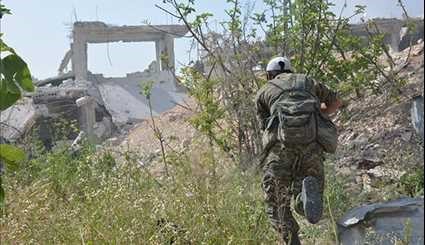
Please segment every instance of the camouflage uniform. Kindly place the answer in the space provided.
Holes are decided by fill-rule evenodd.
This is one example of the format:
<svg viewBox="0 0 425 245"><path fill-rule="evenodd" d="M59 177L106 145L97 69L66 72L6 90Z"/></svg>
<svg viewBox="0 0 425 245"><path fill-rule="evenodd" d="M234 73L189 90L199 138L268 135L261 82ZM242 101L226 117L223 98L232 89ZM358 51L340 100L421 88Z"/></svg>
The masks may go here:
<svg viewBox="0 0 425 245"><path fill-rule="evenodd" d="M292 198L298 196L301 191L302 181L305 177L310 176L316 177L320 184L322 193L324 188L323 149L318 143L314 142L307 145L302 145L289 148L282 145L277 139L277 128L267 128L268 119L270 118L270 108L282 92L269 82L257 94L256 102L258 119L263 131L263 144L269 151L263 168L264 174L262 185L265 195L265 199L267 207L266 211L273 226L280 235L282 240L287 240L290 235L298 232L299 227L291 212L290 206ZM312 86L312 93L318 97L321 103L328 105L333 103L336 99L336 93L330 90L322 84L310 79ZM285 81L291 79L295 79L296 74L284 73L277 76L276 79L281 79ZM296 202L295 207L297 212L302 213L301 202Z"/></svg>

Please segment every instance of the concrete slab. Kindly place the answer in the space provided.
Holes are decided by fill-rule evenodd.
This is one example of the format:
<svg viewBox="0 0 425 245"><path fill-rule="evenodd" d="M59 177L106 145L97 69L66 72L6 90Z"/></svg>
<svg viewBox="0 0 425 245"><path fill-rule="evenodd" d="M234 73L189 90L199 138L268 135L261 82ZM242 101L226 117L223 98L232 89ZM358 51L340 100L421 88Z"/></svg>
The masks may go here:
<svg viewBox="0 0 425 245"><path fill-rule="evenodd" d="M147 75L146 73L128 74L126 78L105 78L100 75L94 75L92 78L99 89L105 106L111 115L114 124L118 126L150 118L150 112L147 98L141 94L141 83L146 83L151 81L155 81L151 91L151 102L153 114L155 116L173 107L187 97L184 92L180 92L176 87L173 78L165 72Z"/></svg>
<svg viewBox="0 0 425 245"><path fill-rule="evenodd" d="M424 244L424 199L423 198L404 198L383 203L376 203L352 209L338 221L338 234L340 243L344 245L353 245L374 244L391 245L398 241L404 241L408 240L410 244L415 245Z"/></svg>
<svg viewBox="0 0 425 245"><path fill-rule="evenodd" d="M27 98L24 98L16 104L1 112L0 115L0 136L8 141L14 142L19 139L22 135L27 130L35 123L36 115L36 108L31 99Z"/></svg>

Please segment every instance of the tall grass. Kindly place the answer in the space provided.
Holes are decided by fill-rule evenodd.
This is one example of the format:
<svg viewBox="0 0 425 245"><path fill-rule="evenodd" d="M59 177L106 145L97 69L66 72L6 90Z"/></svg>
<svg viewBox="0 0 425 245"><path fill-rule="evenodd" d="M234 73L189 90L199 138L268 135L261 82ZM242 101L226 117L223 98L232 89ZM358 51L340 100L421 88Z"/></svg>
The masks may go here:
<svg viewBox="0 0 425 245"><path fill-rule="evenodd" d="M7 202L0 220L0 232L1 244L112 244L212 244L275 244L277 239L265 213L260 175L250 171L241 171L235 163L230 163L202 145L183 154L168 154L169 170L173 178L168 178L163 174L155 174L155 168L163 165L152 162L150 167L139 165L143 157L134 152L124 152L118 156L113 152L105 150L97 151L87 145L76 155L65 149L57 149L53 152L43 153L22 165L17 172L8 172L5 176L6 197ZM359 201L347 193L342 179L335 177L328 161L325 197L325 211L323 219L318 225L310 225L301 217L297 216L301 229L302 244L334 244L337 239L336 221L351 207Z"/></svg>
<svg viewBox="0 0 425 245"><path fill-rule="evenodd" d="M10 173L6 176L7 202L1 221L0 236L3 244L25 243L59 243L72 244L76 243L89 244L108 243L133 244L168 244L173 241L178 244L272 244L275 240L275 236L269 225L264 211L259 178L247 173L243 173L236 169L228 169L224 174L211 164L201 165L202 171L192 169L189 157L182 156L173 158L174 179L156 178L144 171L137 161L125 161L118 163L110 152L96 153L87 147L78 157L63 150L45 154L27 163L17 173ZM204 164L212 160L206 153L200 159Z"/></svg>

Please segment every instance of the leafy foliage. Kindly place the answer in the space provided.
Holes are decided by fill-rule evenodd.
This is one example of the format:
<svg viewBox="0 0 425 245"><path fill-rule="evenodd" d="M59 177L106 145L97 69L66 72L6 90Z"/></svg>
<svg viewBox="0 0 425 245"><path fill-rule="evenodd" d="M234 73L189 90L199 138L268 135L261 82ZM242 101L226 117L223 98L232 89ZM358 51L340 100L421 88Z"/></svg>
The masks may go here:
<svg viewBox="0 0 425 245"><path fill-rule="evenodd" d="M166 0L160 9L177 18L188 27L190 33L194 39L205 51L200 61L206 66L202 72L195 67L183 68L181 82L188 86L189 91L196 99L200 106L199 115L192 120L195 126L211 138L214 142L240 162L241 166L249 166L262 148L261 133L256 123L254 98L256 93L265 82L262 72L253 70L260 65L264 68L264 64L273 56L283 54L291 57L296 72L304 73L338 91L342 97L355 93L358 98L370 91L377 93L388 92L395 96L405 81L399 78L387 46L384 43L384 36L373 21L364 22L368 36L367 40L351 35L350 24L351 19L365 13L365 6L357 5L351 16L344 17L345 4L338 16L330 9L335 6L329 1L315 0L276 1L272 0L264 0L265 8L263 12L254 13L253 8L244 8L239 0L226 0L228 7L224 10L228 18L221 23L223 30L220 34L210 30L210 13L199 13L196 9L196 1L184 1ZM262 36L260 30L264 32L264 40ZM382 56L387 58L382 63ZM390 66L389 71L383 68ZM222 129L229 128L228 132Z"/></svg>
<svg viewBox="0 0 425 245"><path fill-rule="evenodd" d="M2 34L0 32L0 112L6 109L16 103L16 101L20 99L23 91L32 92L34 89L30 72L26 63L17 54L12 48L5 44L1 38ZM18 163L24 159L25 155L23 151L11 145L4 144L0 144L0 171L2 167L2 162L5 162L8 169L16 169ZM5 195L2 185L1 170L0 172L0 208L3 204ZM3 4L0 4L0 20L4 14L11 14L10 10L6 8Z"/></svg>
<svg viewBox="0 0 425 245"><path fill-rule="evenodd" d="M21 98L22 90L29 92L34 91L34 87L32 83L31 75L27 65L16 53L13 49L9 47L0 39L0 53L9 53L8 55L1 59L0 66L0 110L4 110L14 104L17 100Z"/></svg>

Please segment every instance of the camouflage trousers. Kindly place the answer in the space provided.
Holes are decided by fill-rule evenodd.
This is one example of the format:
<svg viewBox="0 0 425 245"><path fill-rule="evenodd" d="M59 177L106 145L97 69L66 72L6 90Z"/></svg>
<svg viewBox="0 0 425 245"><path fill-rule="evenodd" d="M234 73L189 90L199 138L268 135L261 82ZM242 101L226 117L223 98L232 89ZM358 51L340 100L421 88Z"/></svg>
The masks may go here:
<svg viewBox="0 0 425 245"><path fill-rule="evenodd" d="M291 199L297 199L301 191L303 179L308 176L312 176L317 178L321 186L320 190L323 192L324 186L324 174L323 161L324 159L322 147L316 143L315 143L295 149L284 148L281 144L277 144L271 149L266 161L264 168L264 175L262 183L262 187L265 194L266 210L273 227L279 234L281 240L287 241L292 234L298 233L299 227L291 211ZM299 207L300 203L294 205Z"/></svg>

